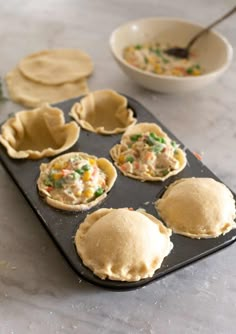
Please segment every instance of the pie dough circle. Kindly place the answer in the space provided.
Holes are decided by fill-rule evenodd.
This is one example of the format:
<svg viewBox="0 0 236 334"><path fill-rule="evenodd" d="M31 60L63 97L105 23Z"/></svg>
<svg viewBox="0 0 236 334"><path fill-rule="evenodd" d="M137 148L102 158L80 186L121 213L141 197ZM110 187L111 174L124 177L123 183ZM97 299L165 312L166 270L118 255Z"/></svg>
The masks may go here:
<svg viewBox="0 0 236 334"><path fill-rule="evenodd" d="M236 227L235 218L235 201L231 192L225 185L211 178L184 178L176 181L167 188L162 198L155 203L156 208L163 220L174 232L180 234L193 238L210 238L217 237L222 234L224 235L232 229Z"/></svg>
<svg viewBox="0 0 236 334"><path fill-rule="evenodd" d="M19 70L28 78L34 81L47 85L53 85L62 84L68 82L72 82L77 80L88 76L92 73L93 69L93 64L91 58L84 52L78 49L52 49L50 50L44 50L27 56L20 61L19 66Z"/></svg>
<svg viewBox="0 0 236 334"><path fill-rule="evenodd" d="M12 100L23 105L27 107L37 107L45 103L54 103L58 102L85 94L89 91L88 90L86 79L83 78L79 80L72 82L66 83L59 85L47 85L33 81L29 79L22 74L17 67L6 75L6 81L9 94Z"/></svg>
<svg viewBox="0 0 236 334"><path fill-rule="evenodd" d="M115 168L110 161L104 158L98 158L95 156L82 152L71 152L59 156L55 158L48 163L42 163L40 166L40 174L38 179L37 184L40 195L44 198L49 205L55 208L67 211L85 211L95 206L106 198L107 194L113 186L115 182L117 177L117 173ZM75 198L67 192L67 185L62 189L58 189L58 192L51 193L51 190L48 190L48 187L45 181L48 177L51 171L60 168L56 172L56 180L58 180L58 173L61 179L61 172L68 173L68 167L63 167L70 159L74 159L76 156L83 160L89 161L93 160L93 165L96 161L96 168L100 169L105 175L105 181L104 192L97 197L91 197L85 200L82 194ZM93 185L89 178L87 180L88 184L87 190L91 189ZM79 183L85 184L85 180L82 175L79 179ZM71 181L70 179L68 189L75 186L75 183L71 185ZM77 203L71 203L71 199L73 200L75 199ZM85 187L83 191L87 191ZM69 197L70 201L66 201ZM80 201L81 197L83 199Z"/></svg>
<svg viewBox="0 0 236 334"><path fill-rule="evenodd" d="M122 208L118 209L100 209L87 216L85 220L79 227L75 236L75 243L77 251L81 258L85 266L91 269L93 273L102 279L106 279L124 281L138 281L148 277L152 277L154 273L161 265L164 259L170 252L173 246L170 240L171 230L165 227L160 221L150 214L132 211L127 208Z"/></svg>

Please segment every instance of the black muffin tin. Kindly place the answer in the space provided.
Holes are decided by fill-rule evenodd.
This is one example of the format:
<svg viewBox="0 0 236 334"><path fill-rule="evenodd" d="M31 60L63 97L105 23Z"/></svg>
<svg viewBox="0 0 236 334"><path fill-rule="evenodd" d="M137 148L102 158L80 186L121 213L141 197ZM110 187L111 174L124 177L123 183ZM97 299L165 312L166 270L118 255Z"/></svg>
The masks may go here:
<svg viewBox="0 0 236 334"><path fill-rule="evenodd" d="M171 238L174 247L170 254L165 258L160 269L156 271L153 277L141 280L137 282L124 282L108 280L102 280L85 267L76 252L74 242L74 235L80 224L85 219L86 215L100 208L114 208L131 207L135 209L142 208L151 214L159 218L153 204L157 199L161 197L166 187L171 183L178 179L185 177L209 177L220 180L187 149L186 150L188 163L184 170L176 176L172 176L164 182L143 182L123 176L123 174L117 169L118 176L116 182L105 200L99 205L85 212L69 212L58 210L47 205L38 193L36 184L39 174L39 165L44 162L46 163L56 157L33 160L22 160L12 159L8 156L4 147L0 145L0 156L2 163L50 235L61 252L78 275L91 283L108 288L121 290L137 288L147 284L208 255L219 250L235 241L236 237L236 229L223 236L217 238L197 240L188 238L174 233ZM113 145L119 143L122 134L107 136L95 134L81 129L79 140L71 149L64 152L82 151L100 157L105 157L111 161L109 151ZM145 108L135 100L125 95L127 97L129 106L134 112L139 122L154 122L159 125L170 137L180 143L182 148L186 147ZM72 121L68 114L73 104L81 99L81 97L69 100L54 105L64 111L66 121Z"/></svg>

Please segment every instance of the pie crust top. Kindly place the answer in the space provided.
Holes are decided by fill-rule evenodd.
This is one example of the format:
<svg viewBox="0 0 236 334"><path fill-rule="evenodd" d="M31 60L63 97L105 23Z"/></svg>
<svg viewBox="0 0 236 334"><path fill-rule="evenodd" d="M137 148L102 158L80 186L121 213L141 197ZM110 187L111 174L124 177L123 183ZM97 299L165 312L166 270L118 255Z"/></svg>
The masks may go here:
<svg viewBox="0 0 236 334"><path fill-rule="evenodd" d="M156 218L149 214L131 210L127 208L113 209L104 208L96 211L88 215L82 224L80 224L75 236L75 243L77 251L85 266L91 269L93 273L102 279L106 279L124 281L138 281L148 277L152 277L154 273L161 265L164 259L170 252L173 246L170 240L171 230L167 228Z"/></svg>
<svg viewBox="0 0 236 334"><path fill-rule="evenodd" d="M236 227L235 220L235 202L232 194L228 188L223 184L211 178L196 178L183 178L171 184L164 193L163 197L156 202L156 208L164 222L175 232L192 238L206 238L217 237L222 234L224 235L232 229Z"/></svg>

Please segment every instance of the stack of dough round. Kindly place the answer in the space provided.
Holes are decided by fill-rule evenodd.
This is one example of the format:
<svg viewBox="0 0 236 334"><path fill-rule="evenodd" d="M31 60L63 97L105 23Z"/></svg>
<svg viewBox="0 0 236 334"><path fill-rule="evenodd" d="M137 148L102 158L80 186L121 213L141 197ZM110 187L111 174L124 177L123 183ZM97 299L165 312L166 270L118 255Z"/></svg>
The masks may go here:
<svg viewBox="0 0 236 334"><path fill-rule="evenodd" d="M52 49L35 53L24 58L19 62L18 66L11 71L5 76L9 94L13 101L20 103L28 107L36 107L46 102L50 103L54 103L81 95L86 94L88 90L86 78L93 72L93 64L91 59L87 54L80 50L76 49Z"/></svg>
<svg viewBox="0 0 236 334"><path fill-rule="evenodd" d="M148 277L152 277L154 273L161 265L164 259L170 252L173 246L170 240L171 230L165 227L160 221L150 214L132 211L127 208L113 209L102 208L87 216L85 220L79 227L75 236L75 244L78 252L85 266L91 269L96 275L102 279L106 279L124 281L138 281Z"/></svg>
<svg viewBox="0 0 236 334"><path fill-rule="evenodd" d="M224 235L232 229L236 227L235 218L235 202L232 194L228 188L223 184L211 178L196 178L184 178L177 181L170 185L164 194L163 197L156 202L156 208L163 220L174 232L193 238L206 238L217 237L222 234Z"/></svg>

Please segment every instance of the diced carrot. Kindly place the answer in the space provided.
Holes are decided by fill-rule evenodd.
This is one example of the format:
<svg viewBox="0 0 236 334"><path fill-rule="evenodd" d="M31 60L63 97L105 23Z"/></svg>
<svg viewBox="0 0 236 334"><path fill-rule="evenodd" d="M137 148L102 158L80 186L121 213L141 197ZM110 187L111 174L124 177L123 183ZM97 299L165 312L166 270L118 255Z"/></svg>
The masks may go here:
<svg viewBox="0 0 236 334"><path fill-rule="evenodd" d="M151 159L152 155L152 152L147 152L145 155L145 159L146 161L150 159Z"/></svg>
<svg viewBox="0 0 236 334"><path fill-rule="evenodd" d="M128 170L127 169L127 168L126 164L123 164L123 166L122 164L120 168L124 171Z"/></svg>
<svg viewBox="0 0 236 334"><path fill-rule="evenodd" d="M195 156L197 159L201 161L203 159L201 155L198 153L194 151L195 152L192 152Z"/></svg>
<svg viewBox="0 0 236 334"><path fill-rule="evenodd" d="M135 169L139 169L140 165L139 162L135 161L137 162L134 162L134 167Z"/></svg>

